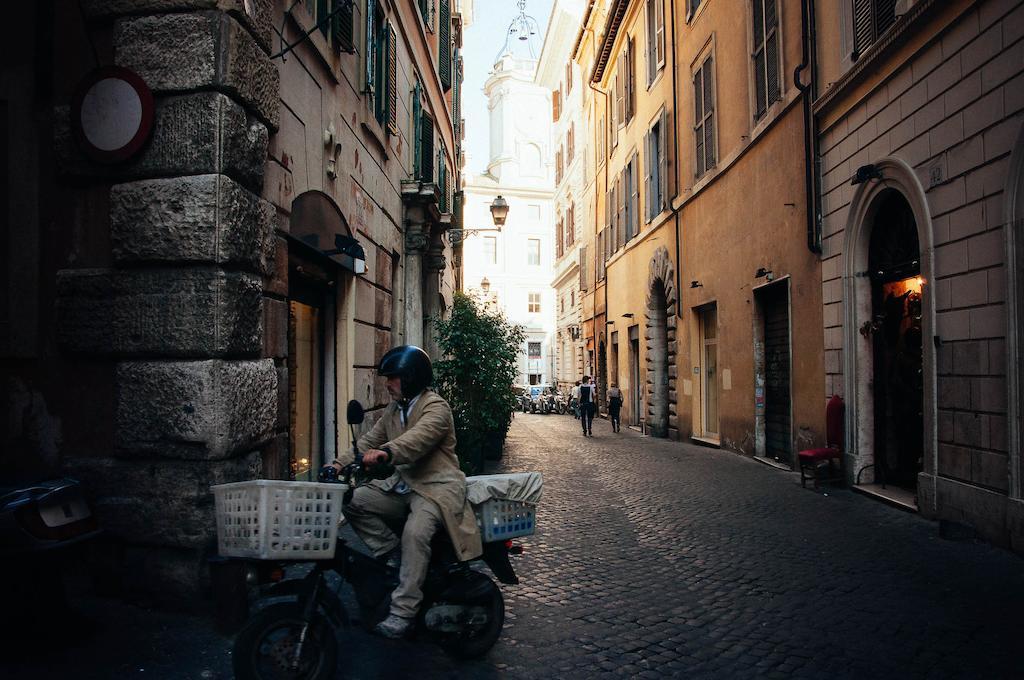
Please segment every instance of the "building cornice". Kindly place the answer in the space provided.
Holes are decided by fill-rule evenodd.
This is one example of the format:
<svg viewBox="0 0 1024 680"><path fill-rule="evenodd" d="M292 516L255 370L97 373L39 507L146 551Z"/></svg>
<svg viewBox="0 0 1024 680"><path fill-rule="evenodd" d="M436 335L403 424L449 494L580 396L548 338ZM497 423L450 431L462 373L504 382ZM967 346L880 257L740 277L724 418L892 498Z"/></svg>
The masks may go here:
<svg viewBox="0 0 1024 680"><path fill-rule="evenodd" d="M597 84L602 80L615 43L631 0L615 0L609 12L596 59L590 79L591 83Z"/></svg>

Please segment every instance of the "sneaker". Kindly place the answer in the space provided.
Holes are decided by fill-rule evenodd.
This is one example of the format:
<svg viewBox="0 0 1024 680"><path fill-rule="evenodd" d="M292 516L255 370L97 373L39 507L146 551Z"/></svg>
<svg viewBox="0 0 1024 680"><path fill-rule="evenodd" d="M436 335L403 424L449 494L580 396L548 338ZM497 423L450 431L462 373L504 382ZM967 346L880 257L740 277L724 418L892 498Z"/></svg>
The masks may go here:
<svg viewBox="0 0 1024 680"><path fill-rule="evenodd" d="M414 619L406 618L394 614L390 614L374 628L374 632L384 637L391 639L401 639L411 630Z"/></svg>

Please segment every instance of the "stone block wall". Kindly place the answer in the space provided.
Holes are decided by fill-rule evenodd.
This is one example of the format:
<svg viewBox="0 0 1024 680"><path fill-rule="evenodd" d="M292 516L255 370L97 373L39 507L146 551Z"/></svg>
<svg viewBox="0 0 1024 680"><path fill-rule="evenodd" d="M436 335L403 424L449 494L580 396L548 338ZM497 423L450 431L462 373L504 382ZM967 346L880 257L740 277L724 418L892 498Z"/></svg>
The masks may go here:
<svg viewBox="0 0 1024 680"><path fill-rule="evenodd" d="M62 461L66 470L86 482L108 538L99 558L132 592L172 606L195 606L205 597L206 560L216 549L211 485L262 476L262 448L271 447L278 414L278 372L265 351L264 279L276 271L275 210L261 195L269 135L280 126L279 75L269 53L268 2L161 1L83 4L90 30L102 27L112 35L115 62L137 72L154 92L156 108L153 133L142 153L124 164L99 167L82 156L70 136L67 107L56 108L54 144L63 182L107 192L108 213L90 233L106 231L109 267L80 269L71 264L55 274L55 336L67 362L108 363L113 368L113 447Z"/></svg>
<svg viewBox="0 0 1024 680"><path fill-rule="evenodd" d="M935 392L932 414L936 440L935 461L925 461L925 476L936 475L941 480L923 479L919 489L922 512L946 506L979 526L987 525L989 536L1005 535L1005 523L982 510L983 502L968 499L973 490L1005 496L1010 491L1006 343L1007 332L1006 279L1007 263L1005 190L1011 150L1024 124L1024 12L1020 3L991 0L974 4L827 127L820 137L823 227L822 282L826 360L825 395L851 393L853 381L871 380L869 375L844 375L849 339L857 335L844 327L844 307L854 303L845 298L846 256L851 245L849 227L857 189L850 182L858 167L892 158L910 165L924 194L931 230L921 241L924 274L932 267L925 291L926 308L934 308L933 338L925 338L925 353L934 352ZM928 240L935 250L927 253Z"/></svg>

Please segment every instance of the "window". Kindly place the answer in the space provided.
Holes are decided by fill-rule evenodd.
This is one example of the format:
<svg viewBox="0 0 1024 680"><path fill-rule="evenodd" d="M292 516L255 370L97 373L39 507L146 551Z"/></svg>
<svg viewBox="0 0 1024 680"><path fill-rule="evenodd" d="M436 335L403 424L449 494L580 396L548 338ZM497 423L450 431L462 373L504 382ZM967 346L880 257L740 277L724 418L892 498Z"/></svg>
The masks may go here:
<svg viewBox="0 0 1024 680"><path fill-rule="evenodd" d="M572 160L574 156L574 135L575 125L572 123L567 133L567 149L566 164L568 165Z"/></svg>
<svg viewBox="0 0 1024 680"><path fill-rule="evenodd" d="M432 0L417 0L422 19L428 30L431 28L431 18Z"/></svg>
<svg viewBox="0 0 1024 680"><path fill-rule="evenodd" d="M596 129L597 145L597 154L596 165L600 165L604 161L605 157L604 134L604 117L599 117Z"/></svg>
<svg viewBox="0 0 1024 680"><path fill-rule="evenodd" d="M853 60L856 61L867 49L875 41L896 22L896 0L853 0Z"/></svg>
<svg viewBox="0 0 1024 680"><path fill-rule="evenodd" d="M527 264L530 266L539 266L541 263L541 243L540 239L530 238L527 242Z"/></svg>
<svg viewBox="0 0 1024 680"><path fill-rule="evenodd" d="M355 4L346 0L333 0L333 8L335 12L331 21L331 33L335 48L341 51L351 53L355 52L354 31L354 14Z"/></svg>
<svg viewBox="0 0 1024 680"><path fill-rule="evenodd" d="M776 0L753 0L753 51L752 55L755 84L755 120L762 118L770 105L780 99L781 85L780 81L778 17Z"/></svg>
<svg viewBox="0 0 1024 680"><path fill-rule="evenodd" d="M439 0L438 35L438 72L443 89L447 91L451 89L452 79L452 58L451 51L452 47L451 28L450 0Z"/></svg>
<svg viewBox="0 0 1024 680"><path fill-rule="evenodd" d="M699 7L701 0L686 0L688 13L687 19L688 18L692 17Z"/></svg>
<svg viewBox="0 0 1024 680"><path fill-rule="evenodd" d="M490 264L497 264L497 238L493 236L485 236L483 239L483 249L485 261Z"/></svg>
<svg viewBox="0 0 1024 680"><path fill-rule="evenodd" d="M557 122L560 117L561 109L561 90L559 89L552 92L552 118L553 122Z"/></svg>
<svg viewBox="0 0 1024 680"><path fill-rule="evenodd" d="M895 10L896 0L853 0L852 5L853 18L854 48L852 58L856 60L891 26L895 23L896 17Z"/></svg>
<svg viewBox="0 0 1024 680"><path fill-rule="evenodd" d="M580 288L581 292L589 289L589 279L588 275L589 269L589 263L587 259L588 253L588 247L585 245L580 247L579 254Z"/></svg>
<svg viewBox="0 0 1024 680"><path fill-rule="evenodd" d="M575 242L575 210L574 203L571 203L567 211L566 224L566 249Z"/></svg>
<svg viewBox="0 0 1024 680"><path fill-rule="evenodd" d="M647 33L647 83L648 87L653 83L658 73L665 64L665 35L664 12L664 0L647 0L646 11Z"/></svg>
<svg viewBox="0 0 1024 680"><path fill-rule="evenodd" d="M528 293L528 313L532 314L541 312L541 293L537 292Z"/></svg>
<svg viewBox="0 0 1024 680"><path fill-rule="evenodd" d="M563 254L564 230L564 219L560 216L556 224L556 259L561 258Z"/></svg>
<svg viewBox="0 0 1024 680"><path fill-rule="evenodd" d="M605 279L606 263L608 258L607 245L607 229L602 229L598 234L597 240L596 265L596 280L601 281Z"/></svg>
<svg viewBox="0 0 1024 680"><path fill-rule="evenodd" d="M563 159L562 148L560 145L556 151L555 164L555 183L558 184L561 182L563 171Z"/></svg>
<svg viewBox="0 0 1024 680"><path fill-rule="evenodd" d="M415 155L416 161L415 168L417 177L424 182L434 182L434 132L432 119L426 112L421 110L416 118L418 121L416 133L417 148ZM420 98L414 95L414 109L419 109Z"/></svg>
<svg viewBox="0 0 1024 680"><path fill-rule="evenodd" d="M574 291L570 291L570 307L574 307L575 305L575 293Z"/></svg>
<svg viewBox="0 0 1024 680"><path fill-rule="evenodd" d="M572 86L572 61L566 64L565 71L566 93L567 94L571 92Z"/></svg>
<svg viewBox="0 0 1024 680"><path fill-rule="evenodd" d="M564 314L565 308L565 300L563 295L559 300L560 304L560 313Z"/></svg>
<svg viewBox="0 0 1024 680"><path fill-rule="evenodd" d="M617 70L615 78L616 119L618 127L627 125L635 113L635 40L631 37L617 59Z"/></svg>
<svg viewBox="0 0 1024 680"><path fill-rule="evenodd" d="M714 94L713 57L709 55L693 76L695 111L695 123L694 128L696 152L695 176L700 177L715 165L716 160L715 147L715 101Z"/></svg>
<svg viewBox="0 0 1024 680"><path fill-rule="evenodd" d="M367 0L366 47L366 90L370 93L375 117L380 124L395 127L397 111L397 67L396 50L397 42L394 30L386 20L383 11L376 0Z"/></svg>
<svg viewBox="0 0 1024 680"><path fill-rule="evenodd" d="M650 129L646 139L646 167L645 182L646 220L648 223L665 208L667 197L667 113L663 110L659 118Z"/></svg>
<svg viewBox="0 0 1024 680"><path fill-rule="evenodd" d="M542 384L542 374L535 374L531 373L528 377L529 383L531 385L538 385Z"/></svg>
<svg viewBox="0 0 1024 680"><path fill-rule="evenodd" d="M622 194L621 198L623 215L624 241L628 241L638 233L638 196L637 155L635 151L629 162L623 169L621 174Z"/></svg>

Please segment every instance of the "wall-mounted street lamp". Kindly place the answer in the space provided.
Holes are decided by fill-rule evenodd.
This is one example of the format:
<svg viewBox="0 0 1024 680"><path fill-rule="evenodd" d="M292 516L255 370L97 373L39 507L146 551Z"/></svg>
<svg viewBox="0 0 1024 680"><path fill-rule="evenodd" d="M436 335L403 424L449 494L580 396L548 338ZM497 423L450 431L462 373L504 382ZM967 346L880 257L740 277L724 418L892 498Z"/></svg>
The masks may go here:
<svg viewBox="0 0 1024 680"><path fill-rule="evenodd" d="M490 286L490 281L485 277L481 280L480 287L485 294L489 292Z"/></svg>
<svg viewBox="0 0 1024 680"><path fill-rule="evenodd" d="M772 281L774 277L773 271L764 267L760 267L754 274L755 279L762 278L766 278L767 281Z"/></svg>
<svg viewBox="0 0 1024 680"><path fill-rule="evenodd" d="M503 225L505 224L509 210L509 205L501 195L497 195L489 207L495 227L491 228L455 229L448 230L450 240L453 245L459 243L467 237L482 232L500 232Z"/></svg>

